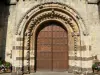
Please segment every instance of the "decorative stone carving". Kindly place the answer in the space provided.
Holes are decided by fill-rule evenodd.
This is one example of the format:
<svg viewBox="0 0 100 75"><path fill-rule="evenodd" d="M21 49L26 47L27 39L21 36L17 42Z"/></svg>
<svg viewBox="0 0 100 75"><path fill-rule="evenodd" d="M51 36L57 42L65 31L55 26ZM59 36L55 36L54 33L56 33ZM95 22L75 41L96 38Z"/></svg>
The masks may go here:
<svg viewBox="0 0 100 75"><path fill-rule="evenodd" d="M74 32L73 31L72 36L80 36L80 33L78 32Z"/></svg>
<svg viewBox="0 0 100 75"><path fill-rule="evenodd" d="M73 31L76 31L76 28L74 27L75 25L70 21L74 21L70 18L66 18L66 15L61 14L57 13L56 9L55 12L53 8L52 11L48 11L45 13L40 14L42 13L38 14L41 15L39 17L35 17L35 19L34 21L32 17L31 24L29 26L28 32L29 31L31 32L28 34L32 34L32 30L35 28L32 28L36 26L34 25L37 25L42 22L48 20L52 20L52 18L58 20L56 19L62 20L66 22L66 20L68 24L72 27ZM75 60L77 60L77 36L81 35L78 33L80 32L73 32L74 34L73 33L74 39L74 50L75 56ZM28 62L29 65L29 60L27 60ZM30 37L27 38L30 39ZM26 43L29 44L29 42ZM50 17L50 15L51 15L51 16ZM76 64L75 65L76 67ZM27 64L27 66L28 66L28 65Z"/></svg>
<svg viewBox="0 0 100 75"><path fill-rule="evenodd" d="M26 68L28 74L30 71L29 69L30 65L30 32L28 32L27 35L27 52L26 56L27 62L27 67Z"/></svg>
<svg viewBox="0 0 100 75"><path fill-rule="evenodd" d="M63 3L67 1L65 0L35 0L41 3L50 2L63 2Z"/></svg>
<svg viewBox="0 0 100 75"><path fill-rule="evenodd" d="M19 34L20 35L19 33L21 33L19 29L22 22L24 20L25 21L24 19L27 19L24 17L27 15L30 17L30 15L28 14L29 12L33 12L33 14L35 14L35 11L38 11L39 10L41 11L41 13L46 11L42 9L42 8L47 8L50 9L50 7L52 5L51 10L52 10L54 4L54 7L59 10L62 10L58 12L62 12L62 13L65 13L67 15L68 14L70 16L69 14L71 13L72 14L72 13L74 14L75 13L75 15L71 15L71 16L75 16L77 14L82 22L83 21L84 22L83 20L80 16L74 9L67 5L58 2L47 2L47 3L39 4L40 5L34 6L32 9L29 10L23 17L20 21L18 25L17 28L16 28L17 30L16 30L16 34ZM36 20L33 18L33 21ZM63 11L64 10L67 9L66 11ZM70 25L72 25L73 26L71 22ZM71 17L71 20L73 17ZM86 26L83 26L83 27L86 27ZM33 15L36 16L36 15ZM77 18L76 19L78 20ZM43 7L41 8L41 7ZM54 10L55 11L55 9ZM66 22L66 23L68 23ZM50 6L49 6L50 5ZM40 8L41 8L41 9ZM39 13L40 14L40 13ZM65 16L64 17L65 17ZM66 18L65 18L66 19Z"/></svg>
<svg viewBox="0 0 100 75"><path fill-rule="evenodd" d="M32 13L32 15L29 15L28 19L30 19L29 23L30 22L28 26L26 27L25 28L26 31L23 33L25 33L28 35L24 37L27 37L27 56L26 54L27 60L27 71L30 72L29 68L30 64L30 51L29 53L30 49L30 38L33 32L32 32L34 28L35 30L37 26L38 27L42 23L49 20L54 20L58 21L63 24L63 22L66 23L65 26L66 28L66 25L70 25L69 26L72 30L73 33L72 34L73 37L71 38L74 38L74 48L75 60L77 60L77 40L79 35L80 37L79 28L77 25L77 21L76 23L77 19L74 15L71 14L75 12L76 11L70 12L72 11L69 11L73 9L63 4L59 3L49 2L51 3L45 3L41 5L41 4L36 6L29 11L27 11ZM19 33L23 32L19 29L20 26L18 26L17 32L15 33ZM24 26L21 27L23 27L22 29L25 30L23 29L24 27ZM75 67L77 66L75 63ZM53 5L52 6L52 7L49 6ZM26 20L25 18L24 20ZM21 23L20 21L19 25L20 23ZM65 10L66 9L68 10ZM28 16L28 13L27 14Z"/></svg>
<svg viewBox="0 0 100 75"><path fill-rule="evenodd" d="M26 30L30 32L27 33L28 38L27 41L28 39L27 44L27 49L28 47L27 56L27 65L28 67L30 63L29 56L30 55L29 51L30 47L29 49L30 46L29 45L30 41L29 43L30 35L31 33L32 35L32 29L33 31L34 27L38 27L35 25L39 25L41 22L49 20L54 20L52 19L56 20L60 20L67 23L69 26L70 24L70 26L73 30L74 35L73 33L74 39L74 48L75 60L77 60L76 56L77 58L77 36L79 36L79 32L76 32L77 30L76 31L77 27L76 29L77 25L76 27L74 26L78 24L75 24L74 20L70 17L70 18L66 16L67 14L61 11L54 8L52 9L51 7L49 11L49 9L45 11L45 9L43 12L39 13L39 17L37 14L37 16L33 16L33 17L30 22L31 22L27 28L29 28ZM59 13L58 14L58 12L59 12ZM76 64L75 65L76 67ZM29 72L29 69L28 70Z"/></svg>

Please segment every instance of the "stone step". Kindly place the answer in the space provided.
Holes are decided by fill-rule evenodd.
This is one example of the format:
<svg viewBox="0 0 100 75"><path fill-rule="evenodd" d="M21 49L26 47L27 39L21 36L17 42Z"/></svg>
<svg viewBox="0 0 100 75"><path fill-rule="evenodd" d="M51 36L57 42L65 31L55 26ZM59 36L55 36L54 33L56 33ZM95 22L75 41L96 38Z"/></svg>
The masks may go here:
<svg viewBox="0 0 100 75"><path fill-rule="evenodd" d="M25 75L75 75L73 73L63 72L36 72L36 73L24 74ZM11 73L3 73L1 74L0 75L11 75Z"/></svg>
<svg viewBox="0 0 100 75"><path fill-rule="evenodd" d="M34 73L29 74L31 75L75 75L73 73L63 72L38 72ZM23 74L26 75L30 75L28 74Z"/></svg>

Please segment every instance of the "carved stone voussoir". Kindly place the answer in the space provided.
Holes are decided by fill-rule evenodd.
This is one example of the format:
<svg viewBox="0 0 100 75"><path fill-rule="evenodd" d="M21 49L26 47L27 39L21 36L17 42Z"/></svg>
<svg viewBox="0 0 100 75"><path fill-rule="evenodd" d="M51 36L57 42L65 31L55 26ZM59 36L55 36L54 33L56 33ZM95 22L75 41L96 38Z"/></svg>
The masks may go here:
<svg viewBox="0 0 100 75"><path fill-rule="evenodd" d="M30 13L26 13L23 17L21 21L20 19L19 26L18 24L17 28L16 32L17 31L16 33L20 32L19 33L22 31L19 31L20 26L24 19L25 22L24 18L26 14L26 17L28 15L30 19L32 17L33 17L31 21L32 21L31 27L33 26L37 24L36 23L45 18L47 18L44 16L47 16L49 18L63 18L64 22L66 19L68 23L72 25L75 25L70 22L74 19L72 18L75 18L74 14L73 16L72 13L75 14L73 13L78 14L76 11L69 6L58 2L48 2L46 3L40 4L36 6L34 6L31 10L27 11ZM33 13L33 16L28 14L32 13ZM42 14L46 12L48 14ZM66 17L69 16L69 19ZM37 11L39 12L34 12ZM49 13L47 12L50 11ZM28 20L27 18L26 21ZM30 30L31 29L33 28L30 28ZM56 12L58 13L55 13ZM41 14L43 15L40 15Z"/></svg>

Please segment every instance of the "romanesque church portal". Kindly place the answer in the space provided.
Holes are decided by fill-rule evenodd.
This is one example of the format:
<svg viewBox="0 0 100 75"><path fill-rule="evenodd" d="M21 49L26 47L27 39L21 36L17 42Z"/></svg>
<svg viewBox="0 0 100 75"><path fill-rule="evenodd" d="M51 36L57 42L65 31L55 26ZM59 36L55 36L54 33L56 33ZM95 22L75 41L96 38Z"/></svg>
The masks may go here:
<svg viewBox="0 0 100 75"><path fill-rule="evenodd" d="M38 71L47 71L51 72L56 71L60 72L67 71L73 73L77 72L82 73L91 73L92 71L92 64L93 64L95 60L100 60L100 41L100 34L99 36L100 28L100 22L99 18L100 12L99 4L100 4L99 0L8 0L4 1L1 1L0 6L0 57L6 60L7 61L12 63L12 75L20 75L26 73L35 73ZM97 59L94 58L97 57Z"/></svg>

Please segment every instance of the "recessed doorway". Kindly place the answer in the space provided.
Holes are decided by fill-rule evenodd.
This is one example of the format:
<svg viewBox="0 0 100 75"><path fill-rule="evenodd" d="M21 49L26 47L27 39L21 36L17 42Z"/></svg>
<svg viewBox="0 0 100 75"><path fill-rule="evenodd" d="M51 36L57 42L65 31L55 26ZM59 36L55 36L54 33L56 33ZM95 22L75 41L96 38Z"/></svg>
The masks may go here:
<svg viewBox="0 0 100 75"><path fill-rule="evenodd" d="M46 70L51 71L66 71L68 68L68 35L67 31L63 26L63 25L57 22L51 22L53 21L49 22L43 24L38 28L36 36L36 71L48 71Z"/></svg>

